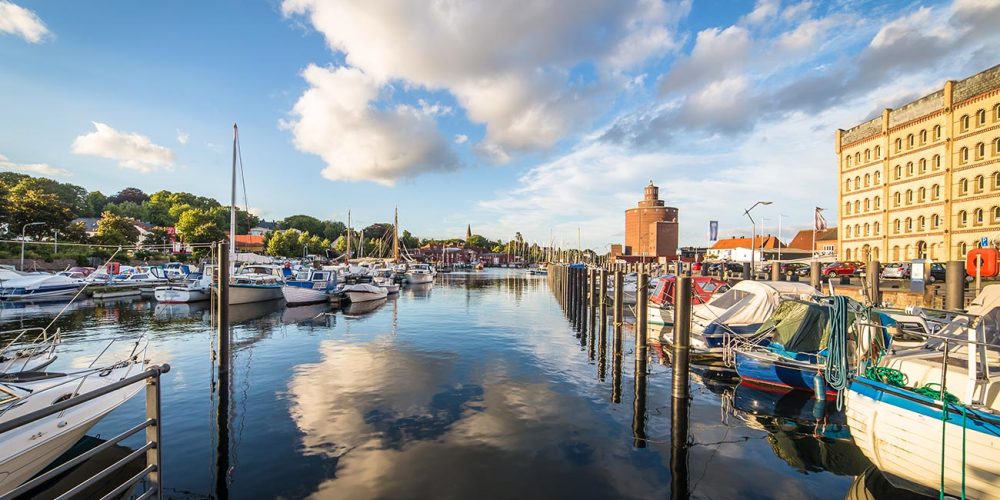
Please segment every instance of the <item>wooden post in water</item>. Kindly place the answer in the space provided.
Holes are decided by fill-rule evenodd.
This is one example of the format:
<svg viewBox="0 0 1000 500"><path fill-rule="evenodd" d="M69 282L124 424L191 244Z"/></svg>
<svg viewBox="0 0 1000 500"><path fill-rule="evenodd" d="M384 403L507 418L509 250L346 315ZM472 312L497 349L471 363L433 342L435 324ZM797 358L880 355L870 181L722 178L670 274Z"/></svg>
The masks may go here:
<svg viewBox="0 0 1000 500"><path fill-rule="evenodd" d="M691 324L691 277L677 277L674 301L674 317L673 374L673 382L672 395L674 399L687 399L689 392L689 340Z"/></svg>
<svg viewBox="0 0 1000 500"><path fill-rule="evenodd" d="M217 498L228 498L229 458L230 449L229 442L229 427L230 389L231 333L229 321L229 267L230 263L229 244L221 241L217 247L218 256L216 292L216 312L218 348L218 394L216 412L216 479L215 490Z"/></svg>
<svg viewBox="0 0 1000 500"><path fill-rule="evenodd" d="M688 399L672 398L671 409L671 456L670 460L671 478L671 500L685 500L689 498L688 460L689 412L689 403Z"/></svg>
<svg viewBox="0 0 1000 500"><path fill-rule="evenodd" d="M613 325L616 329L623 323L623 275L621 271L616 271L614 275Z"/></svg>
<svg viewBox="0 0 1000 500"><path fill-rule="evenodd" d="M810 264L810 283L812 287L819 291L822 291L822 285L821 266L818 261L812 261Z"/></svg>
<svg viewBox="0 0 1000 500"><path fill-rule="evenodd" d="M946 265L946 297L945 295L946 304L945 308L949 310L959 310L964 309L965 267L965 263L961 261L948 261Z"/></svg>
<svg viewBox="0 0 1000 500"><path fill-rule="evenodd" d="M648 275L644 273L640 273L637 278L635 321L636 351L636 356L639 357L639 350L643 351L643 355L645 355L647 336L647 326L648 318L647 314L648 306Z"/></svg>
<svg viewBox="0 0 1000 500"><path fill-rule="evenodd" d="M646 416L646 375L647 353L644 334L640 336L637 330L637 347L635 351L634 380L633 419L632 421L633 441L634 448L646 448L646 434L645 430ZM641 348L638 347L640 337L643 339Z"/></svg>
<svg viewBox="0 0 1000 500"><path fill-rule="evenodd" d="M598 295L599 303L599 309L598 313L602 324L602 331L606 328L607 312L607 300L608 278L608 271L603 268L600 272L599 291L598 289L599 297Z"/></svg>

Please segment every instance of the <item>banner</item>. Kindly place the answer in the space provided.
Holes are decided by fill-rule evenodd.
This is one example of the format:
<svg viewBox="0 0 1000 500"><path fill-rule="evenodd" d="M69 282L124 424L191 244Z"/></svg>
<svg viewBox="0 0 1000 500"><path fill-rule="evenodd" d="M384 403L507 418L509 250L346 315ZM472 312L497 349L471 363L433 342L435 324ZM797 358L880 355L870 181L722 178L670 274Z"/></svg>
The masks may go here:
<svg viewBox="0 0 1000 500"><path fill-rule="evenodd" d="M718 241L718 221L714 221L710 221L709 234L709 241Z"/></svg>
<svg viewBox="0 0 1000 500"><path fill-rule="evenodd" d="M815 231L822 231L828 229L827 223L825 219L822 214L824 209L817 207L815 209Z"/></svg>

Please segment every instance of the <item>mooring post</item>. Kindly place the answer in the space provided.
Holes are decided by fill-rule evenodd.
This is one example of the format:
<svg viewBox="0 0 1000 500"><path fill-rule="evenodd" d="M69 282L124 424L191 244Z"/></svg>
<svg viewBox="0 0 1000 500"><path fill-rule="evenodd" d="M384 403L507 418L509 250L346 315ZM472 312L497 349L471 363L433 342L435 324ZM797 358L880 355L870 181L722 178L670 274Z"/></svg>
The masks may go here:
<svg viewBox="0 0 1000 500"><path fill-rule="evenodd" d="M229 244L225 242L220 242L217 247L218 257L216 288L216 298L217 336L219 347L219 376L220 382L224 373L228 379L229 369L230 347L231 341L229 319L229 295L230 265Z"/></svg>
<svg viewBox="0 0 1000 500"><path fill-rule="evenodd" d="M649 278L647 274L642 273L637 276L635 323L636 327L635 331L636 349L636 354L637 358L641 349L645 354L647 337L647 326L648 318L647 314L648 304L648 282Z"/></svg>
<svg viewBox="0 0 1000 500"><path fill-rule="evenodd" d="M818 291L822 291L822 284L821 267L820 262L816 261L812 261L810 264L810 285Z"/></svg>
<svg viewBox="0 0 1000 500"><path fill-rule="evenodd" d="M621 271L616 271L614 275L613 323L613 325L616 329L623 321L623 275Z"/></svg>
<svg viewBox="0 0 1000 500"><path fill-rule="evenodd" d="M686 500L690 497L688 489L689 473L688 469L689 403L688 399L672 398L671 409L671 456L670 460L671 478L671 500Z"/></svg>
<svg viewBox="0 0 1000 500"><path fill-rule="evenodd" d="M600 272L599 291L599 312L600 321L602 324L602 330L606 328L607 310L608 273L609 272L603 268Z"/></svg>
<svg viewBox="0 0 1000 500"><path fill-rule="evenodd" d="M781 265L779 261L774 261L771 263L770 276L771 281L779 281L783 280L783 276L781 272Z"/></svg>
<svg viewBox="0 0 1000 500"><path fill-rule="evenodd" d="M965 267L965 263L961 261L948 261L946 267L946 309L951 310L959 310L964 309Z"/></svg>
<svg viewBox="0 0 1000 500"><path fill-rule="evenodd" d="M673 379L672 396L676 399L687 399L689 392L689 339L691 324L691 277L677 277L676 282L674 308Z"/></svg>
<svg viewBox="0 0 1000 500"><path fill-rule="evenodd" d="M741 264L743 265L742 274L742 280L748 280L752 279L753 271L749 262L745 262Z"/></svg>
<svg viewBox="0 0 1000 500"><path fill-rule="evenodd" d="M869 298L873 306L879 306L882 302L880 288L880 280L881 268L880 263L876 258L867 263L866 272L867 287L869 292Z"/></svg>
<svg viewBox="0 0 1000 500"><path fill-rule="evenodd" d="M221 498L228 498L229 458L230 449L229 442L230 370L231 353L230 349L231 335L229 320L229 267L230 263L229 244L225 242L220 242L217 247L218 257L216 296L216 304L217 332L219 349L218 370L218 393L216 413L216 442L217 446L216 455L216 497Z"/></svg>
<svg viewBox="0 0 1000 500"><path fill-rule="evenodd" d="M646 434L645 430L646 416L646 403L647 391L646 374L647 354L645 346L645 341L643 341L643 345L641 349L637 348L635 352L633 416L632 424L633 436L633 446L636 448L646 448ZM637 333L637 342L640 337ZM645 338L645 334L641 337Z"/></svg>

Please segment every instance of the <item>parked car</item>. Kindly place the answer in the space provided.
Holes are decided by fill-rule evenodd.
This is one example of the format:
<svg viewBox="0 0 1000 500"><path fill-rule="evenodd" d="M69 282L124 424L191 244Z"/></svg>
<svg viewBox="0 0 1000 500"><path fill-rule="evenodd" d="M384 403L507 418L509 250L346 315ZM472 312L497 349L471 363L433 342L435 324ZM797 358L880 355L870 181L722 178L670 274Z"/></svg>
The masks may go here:
<svg viewBox="0 0 1000 500"><path fill-rule="evenodd" d="M909 279L911 275L911 264L907 263L889 263L883 267L880 277L882 279Z"/></svg>
<svg viewBox="0 0 1000 500"><path fill-rule="evenodd" d="M858 268L854 263L848 262L833 262L824 266L821 271L822 275L829 277L842 276L849 276L855 274Z"/></svg>
<svg viewBox="0 0 1000 500"><path fill-rule="evenodd" d="M810 266L808 264L800 263L782 263L780 267L781 274L786 276L790 273L802 276L808 275ZM769 275L773 264L769 263L763 266L763 272Z"/></svg>
<svg viewBox="0 0 1000 500"><path fill-rule="evenodd" d="M939 263L932 263L930 267L930 271L927 277L928 283L933 283L939 281L944 282L946 279L946 265Z"/></svg>

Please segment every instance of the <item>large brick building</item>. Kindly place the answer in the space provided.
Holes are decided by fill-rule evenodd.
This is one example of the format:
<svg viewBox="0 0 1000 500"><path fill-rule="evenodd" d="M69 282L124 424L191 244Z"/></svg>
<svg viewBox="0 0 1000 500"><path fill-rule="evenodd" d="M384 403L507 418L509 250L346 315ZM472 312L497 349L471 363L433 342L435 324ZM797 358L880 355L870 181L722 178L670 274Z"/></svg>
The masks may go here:
<svg viewBox="0 0 1000 500"><path fill-rule="evenodd" d="M968 250L976 247L983 236L991 240L1000 236L1000 65L962 80L945 82L942 89L895 109L887 109L878 117L847 130L837 130L835 148L838 160L839 182L838 252L841 259L865 261L872 259L893 262L921 257L939 261L964 259Z"/></svg>
<svg viewBox="0 0 1000 500"><path fill-rule="evenodd" d="M678 208L668 207L658 198L658 188L651 183L645 187L644 199L638 203L637 207L626 210L625 217L625 242L624 255L643 258L662 258L673 259L677 257L678 239Z"/></svg>

